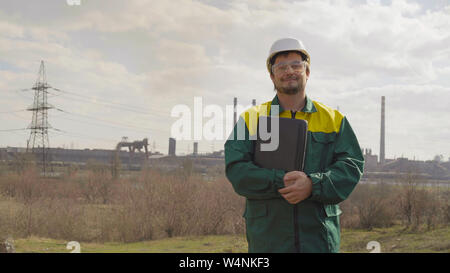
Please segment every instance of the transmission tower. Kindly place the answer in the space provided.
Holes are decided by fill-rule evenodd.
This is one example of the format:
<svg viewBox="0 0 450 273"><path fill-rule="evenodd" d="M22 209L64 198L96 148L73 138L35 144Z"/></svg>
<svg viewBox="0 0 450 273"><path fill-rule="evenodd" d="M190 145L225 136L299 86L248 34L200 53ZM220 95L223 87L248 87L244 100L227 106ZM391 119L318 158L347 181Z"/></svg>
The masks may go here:
<svg viewBox="0 0 450 273"><path fill-rule="evenodd" d="M29 139L27 142L27 153L31 148L31 152L36 155L38 160L42 159L42 163L44 175L45 175L49 159L49 142L48 129L52 127L48 122L48 110L53 108L53 106L47 103L47 96L48 92L47 89L51 88L46 81L46 76L44 62L41 61L38 77L32 89L35 92L33 105L26 109L33 112L32 121L28 127L31 131Z"/></svg>

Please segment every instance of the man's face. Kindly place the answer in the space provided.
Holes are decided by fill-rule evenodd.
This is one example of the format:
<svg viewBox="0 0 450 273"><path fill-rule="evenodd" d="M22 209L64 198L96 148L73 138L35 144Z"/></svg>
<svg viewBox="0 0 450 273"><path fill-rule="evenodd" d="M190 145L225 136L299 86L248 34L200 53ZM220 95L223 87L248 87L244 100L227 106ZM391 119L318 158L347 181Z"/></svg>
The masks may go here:
<svg viewBox="0 0 450 273"><path fill-rule="evenodd" d="M309 76L309 71L306 71L306 68L301 72L296 71L289 66L286 70L282 71L272 71L271 78L274 84L276 90L281 93L290 94L296 94L301 91L303 92L305 88L307 80ZM301 62L302 60L301 55L294 52L291 52L286 55L280 55L276 57L273 67L276 67L276 65L282 63Z"/></svg>

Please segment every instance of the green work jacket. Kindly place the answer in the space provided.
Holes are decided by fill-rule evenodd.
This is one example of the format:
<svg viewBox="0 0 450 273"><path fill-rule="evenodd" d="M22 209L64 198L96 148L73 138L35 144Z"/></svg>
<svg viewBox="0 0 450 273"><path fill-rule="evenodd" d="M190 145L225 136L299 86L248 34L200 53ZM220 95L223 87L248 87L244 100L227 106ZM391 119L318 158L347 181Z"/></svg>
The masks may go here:
<svg viewBox="0 0 450 273"><path fill-rule="evenodd" d="M339 216L342 212L339 208L338 204L347 198L360 180L363 171L364 159L356 137L347 119L341 113L307 97L305 107L299 112L284 111L280 104L276 95L273 100L250 108L241 114L224 146L225 153L226 175L236 193L246 198L244 217L246 222L246 232L249 252L338 252L340 244L340 227ZM310 197L294 205L288 203L281 195L278 190L284 187L283 177L287 171L276 169L268 169L257 166L253 161L255 138L258 116L270 116L272 105L278 105L278 117L301 119L308 121L307 145L305 158L304 171L312 180L312 193ZM242 138L242 127L245 134Z"/></svg>

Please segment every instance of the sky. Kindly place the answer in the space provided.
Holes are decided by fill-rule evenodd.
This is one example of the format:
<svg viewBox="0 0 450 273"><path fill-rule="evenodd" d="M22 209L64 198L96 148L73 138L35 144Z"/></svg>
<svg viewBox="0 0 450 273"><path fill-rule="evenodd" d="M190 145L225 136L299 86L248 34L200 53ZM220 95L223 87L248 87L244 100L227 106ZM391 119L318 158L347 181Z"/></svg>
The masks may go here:
<svg viewBox="0 0 450 273"><path fill-rule="evenodd" d="M209 104L223 109L223 119L232 118L225 110L236 96L240 105L248 106L254 98L258 104L272 100L275 94L265 63L271 43L280 38L293 37L302 41L311 56L311 73L305 93L313 99L340 111L348 118L362 148L372 149L372 154L379 155L381 95L386 97L386 158L405 157L418 160L428 160L441 153L446 161L450 156L450 1L363 0L286 1L264 0L237 1L191 0L158 1L154 0L80 0L80 5L69 5L67 0L30 1L29 0L0 1L0 147L25 147L30 134L31 112L25 110L33 104L34 93L30 89L37 80L41 59L45 63L47 83L56 89L49 89L48 102L55 108L48 110L50 147L113 149L125 135L129 141L149 139L150 147L167 155L171 128L180 118L171 116L174 107L184 105L193 110L195 98L201 98L204 111ZM221 150L229 133L226 129L218 140L199 139L199 153ZM194 140L178 140L177 154L191 153ZM202 125L218 116L204 114Z"/></svg>

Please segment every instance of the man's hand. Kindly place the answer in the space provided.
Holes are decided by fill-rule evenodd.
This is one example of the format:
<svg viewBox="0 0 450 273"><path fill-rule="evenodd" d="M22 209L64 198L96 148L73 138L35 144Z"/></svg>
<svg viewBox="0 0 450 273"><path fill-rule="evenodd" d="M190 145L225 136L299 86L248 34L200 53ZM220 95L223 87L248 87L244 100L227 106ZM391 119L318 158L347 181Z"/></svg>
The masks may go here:
<svg viewBox="0 0 450 273"><path fill-rule="evenodd" d="M302 201L310 196L312 191L312 182L310 178L303 172L297 171L293 171L286 173L283 179L284 181L285 187L279 190L280 194L291 204L296 204Z"/></svg>

